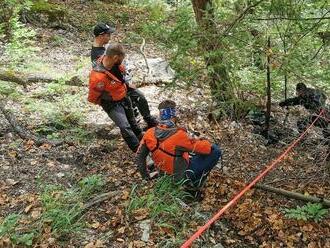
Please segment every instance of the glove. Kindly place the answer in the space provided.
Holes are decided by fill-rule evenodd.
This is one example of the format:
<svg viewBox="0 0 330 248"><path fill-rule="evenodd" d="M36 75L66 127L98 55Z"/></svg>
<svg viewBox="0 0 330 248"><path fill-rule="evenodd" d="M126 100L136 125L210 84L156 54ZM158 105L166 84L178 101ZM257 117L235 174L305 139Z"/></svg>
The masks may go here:
<svg viewBox="0 0 330 248"><path fill-rule="evenodd" d="M285 107L286 105L285 101L283 101L279 103L280 108L281 107Z"/></svg>

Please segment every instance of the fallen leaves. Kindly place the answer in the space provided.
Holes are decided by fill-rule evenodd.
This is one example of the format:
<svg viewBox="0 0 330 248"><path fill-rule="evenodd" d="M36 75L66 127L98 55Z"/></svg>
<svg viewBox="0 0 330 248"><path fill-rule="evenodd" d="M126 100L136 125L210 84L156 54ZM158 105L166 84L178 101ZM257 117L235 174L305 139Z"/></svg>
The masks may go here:
<svg viewBox="0 0 330 248"><path fill-rule="evenodd" d="M134 211L133 210L133 215L135 219L139 221L145 219L149 216L149 210L146 208L141 208L139 209L138 209Z"/></svg>
<svg viewBox="0 0 330 248"><path fill-rule="evenodd" d="M103 243L102 241L98 240L94 241L93 241L84 246L84 248L102 248L106 247Z"/></svg>
<svg viewBox="0 0 330 248"><path fill-rule="evenodd" d="M97 221L93 222L95 223L90 224L91 227L95 229L98 229L100 227L100 223Z"/></svg>

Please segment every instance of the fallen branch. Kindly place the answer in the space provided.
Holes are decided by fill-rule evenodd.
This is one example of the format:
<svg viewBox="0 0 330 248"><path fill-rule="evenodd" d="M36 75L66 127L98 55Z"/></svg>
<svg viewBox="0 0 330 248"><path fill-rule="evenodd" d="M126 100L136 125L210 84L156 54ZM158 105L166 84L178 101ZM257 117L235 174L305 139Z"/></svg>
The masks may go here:
<svg viewBox="0 0 330 248"><path fill-rule="evenodd" d="M9 71L0 71L0 80L5 81L13 82L23 86L25 88L33 83L44 83L59 82L59 79L54 78L50 78L38 76L33 76L33 77L25 75L20 74L16 72L7 70ZM76 76L74 76L64 82L65 85L76 86L83 86L83 82Z"/></svg>
<svg viewBox="0 0 330 248"><path fill-rule="evenodd" d="M316 197L314 196L309 196L294 192L281 189L266 185L260 184L258 184L254 186L258 189L260 189L265 191L272 192L278 194L294 199L308 202L319 203L323 204L325 206L330 207L330 200Z"/></svg>
<svg viewBox="0 0 330 248"><path fill-rule="evenodd" d="M94 206L107 200L119 194L119 191L111 191L113 192L109 192L101 194L95 197L84 205L83 208L83 212L87 211L89 209Z"/></svg>
<svg viewBox="0 0 330 248"><path fill-rule="evenodd" d="M60 145L64 143L63 141L51 141L47 139L41 138L24 129L17 123L16 119L10 111L5 108L5 104L0 98L0 112L1 112L12 127L15 132L23 139L32 140L34 141L36 145L41 145L46 143L52 145L52 146L56 146Z"/></svg>
<svg viewBox="0 0 330 248"><path fill-rule="evenodd" d="M0 80L5 81L13 82L23 86L25 89L28 84L28 82L27 81L20 78L14 75L16 74L10 71L1 71L0 74Z"/></svg>

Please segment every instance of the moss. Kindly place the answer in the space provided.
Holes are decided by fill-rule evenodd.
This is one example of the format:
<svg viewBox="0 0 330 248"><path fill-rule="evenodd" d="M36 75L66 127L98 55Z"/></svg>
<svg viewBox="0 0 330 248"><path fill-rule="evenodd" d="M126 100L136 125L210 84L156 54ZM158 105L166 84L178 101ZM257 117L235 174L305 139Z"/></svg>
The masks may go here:
<svg viewBox="0 0 330 248"><path fill-rule="evenodd" d="M47 1L43 0L38 0L33 3L30 10L31 14L42 14L47 16L48 18L48 22L52 22L61 21L64 19L67 14L66 9L61 6L56 4L48 3Z"/></svg>

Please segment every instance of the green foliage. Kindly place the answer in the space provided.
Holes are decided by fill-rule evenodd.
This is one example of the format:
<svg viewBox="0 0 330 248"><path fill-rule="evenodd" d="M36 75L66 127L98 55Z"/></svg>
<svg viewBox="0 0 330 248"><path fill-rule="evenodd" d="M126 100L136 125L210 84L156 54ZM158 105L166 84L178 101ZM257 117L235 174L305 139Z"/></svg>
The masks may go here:
<svg viewBox="0 0 330 248"><path fill-rule="evenodd" d="M42 212L40 217L29 221L20 223L20 219L29 217L18 214L11 214L4 219L0 224L0 238L6 237L9 238L14 245L25 246L32 246L34 241L40 237L42 229L41 227L48 225L50 226L53 237L62 240L69 236L80 231L84 224L82 217L84 203L94 195L97 192L101 190L105 184L104 179L101 175L92 175L81 180L78 185L69 189L56 185L48 185L40 184L39 187L43 189L40 197Z"/></svg>
<svg viewBox="0 0 330 248"><path fill-rule="evenodd" d="M73 232L78 232L81 228L83 223L77 221L82 212L81 203L78 201L79 197L78 193L74 190L70 191L62 191L61 188L52 186L47 186L42 194L40 198L44 212L42 214L41 221L45 223L50 223L52 228L52 232L60 237L63 237Z"/></svg>
<svg viewBox="0 0 330 248"><path fill-rule="evenodd" d="M31 112L37 112L42 118L44 122L35 129L39 134L47 136L48 139L72 139L83 142L87 141L91 138L92 134L87 131L84 127L83 122L85 118L84 112L81 109L81 95L79 94L73 95L65 93L60 98L56 98L56 101L52 102L44 100L32 99L24 100L26 108ZM34 97L41 97L46 98L45 95L53 98L53 94L48 94L49 91L56 92L67 92L68 86L55 83L45 91L40 92L34 95Z"/></svg>
<svg viewBox="0 0 330 248"><path fill-rule="evenodd" d="M100 175L92 175L83 179L78 183L79 187L76 187L69 190L65 190L61 187L50 185L46 186L40 197L43 209L44 210L41 218L42 222L51 224L52 232L57 234L59 237L63 237L73 232L78 232L83 225L80 218L83 210L83 204L85 200L89 199L91 195L101 190L105 183L103 177Z"/></svg>
<svg viewBox="0 0 330 248"><path fill-rule="evenodd" d="M127 208L127 213L132 214L137 210L142 208L144 209L148 209L149 215L151 219L157 220L157 225L169 228L176 232L182 231L177 228L177 227L182 225L186 216L182 207L180 204L181 200L190 196L186 192L182 190L181 184L175 184L172 177L168 176L163 176L157 180L151 192L147 193L149 194L142 195L137 192L137 186L134 186L131 192L130 197L130 202Z"/></svg>
<svg viewBox="0 0 330 248"><path fill-rule="evenodd" d="M17 245L32 246L32 243L35 236L34 232L24 233L20 233L15 230L18 225L20 220L22 216L18 214L10 214L10 215L6 217L0 225L0 238L7 237L9 237L13 244Z"/></svg>
<svg viewBox="0 0 330 248"><path fill-rule="evenodd" d="M26 0L24 1L6 0L9 6L11 15L9 19L7 24L8 28L7 32L9 33L9 42L5 46L5 54L9 59L10 63L8 64L12 67L16 67L21 63L27 58L31 59L31 57L37 49L34 47L34 43L35 31L28 27L24 24L20 22L20 13L24 10L28 10L31 6L31 1Z"/></svg>
<svg viewBox="0 0 330 248"><path fill-rule="evenodd" d="M16 93L15 85L16 84L5 81L0 81L0 95L8 96L13 94Z"/></svg>
<svg viewBox="0 0 330 248"><path fill-rule="evenodd" d="M13 232L15 228L17 225L18 221L20 217L20 215L16 214L11 214L5 218L2 222L0 226L0 237L2 237L6 234Z"/></svg>
<svg viewBox="0 0 330 248"><path fill-rule="evenodd" d="M55 35L52 36L50 40L51 44L54 46L60 47L61 46L64 44L65 38L63 36L55 34Z"/></svg>
<svg viewBox="0 0 330 248"><path fill-rule="evenodd" d="M301 207L297 206L297 208L289 209L284 209L285 216L289 218L306 221L309 220L319 221L326 217L328 213L328 209L324 209L321 203L308 203L307 204Z"/></svg>
<svg viewBox="0 0 330 248"><path fill-rule="evenodd" d="M150 19L150 21L161 21L165 19L167 12L166 14L166 10L168 10L168 6L167 5L164 1L160 0L131 0L130 3L132 5L136 7L140 7L145 8L146 11L148 11L148 16Z"/></svg>
<svg viewBox="0 0 330 248"><path fill-rule="evenodd" d="M250 2L230 0L226 1L213 1L213 17L209 14L210 19L207 27L198 26L194 20L195 18L190 1L179 1L177 7L164 12L162 21L151 21L153 16L149 15L150 21L142 24L137 31L141 36L154 40L166 50L166 54L171 66L176 72L177 78L187 86L197 86L203 83L209 84L212 89L213 100L219 101L224 91L229 100L251 101L258 102L265 97L265 90L267 53L271 58L271 77L272 95L275 100L283 99L284 79L285 74L288 79L288 87L291 92L297 82L303 82L322 89L326 91L330 90L329 84L330 76L329 65L330 57L329 42L322 41L319 32L329 31L330 25L326 20L304 20L304 18L319 17L326 13L325 2L321 0L311 2L306 0L301 1L294 4L290 1L286 0L263 2L246 12L243 11ZM224 113L228 109L238 109L236 108L220 109L233 103L222 103L217 107ZM271 51L267 51L266 46L268 35L271 39ZM244 13L241 19L236 18ZM148 8L152 8L151 3Z"/></svg>
<svg viewBox="0 0 330 248"><path fill-rule="evenodd" d="M85 198L85 197L90 195L91 193L100 191L105 185L105 183L104 178L100 175L94 175L87 177L82 180L79 182L80 190L81 190L80 195Z"/></svg>
<svg viewBox="0 0 330 248"><path fill-rule="evenodd" d="M50 3L46 0L36 0L38 1L33 1L33 5L32 3L30 10L28 11L33 14L43 14L47 16L47 22L51 23L61 21L63 21L67 14L66 9L57 4Z"/></svg>
<svg viewBox="0 0 330 248"><path fill-rule="evenodd" d="M35 238L35 233L33 232L29 233L21 234L13 234L13 236L11 236L11 239L14 244L26 246L31 247L33 243L33 239Z"/></svg>

